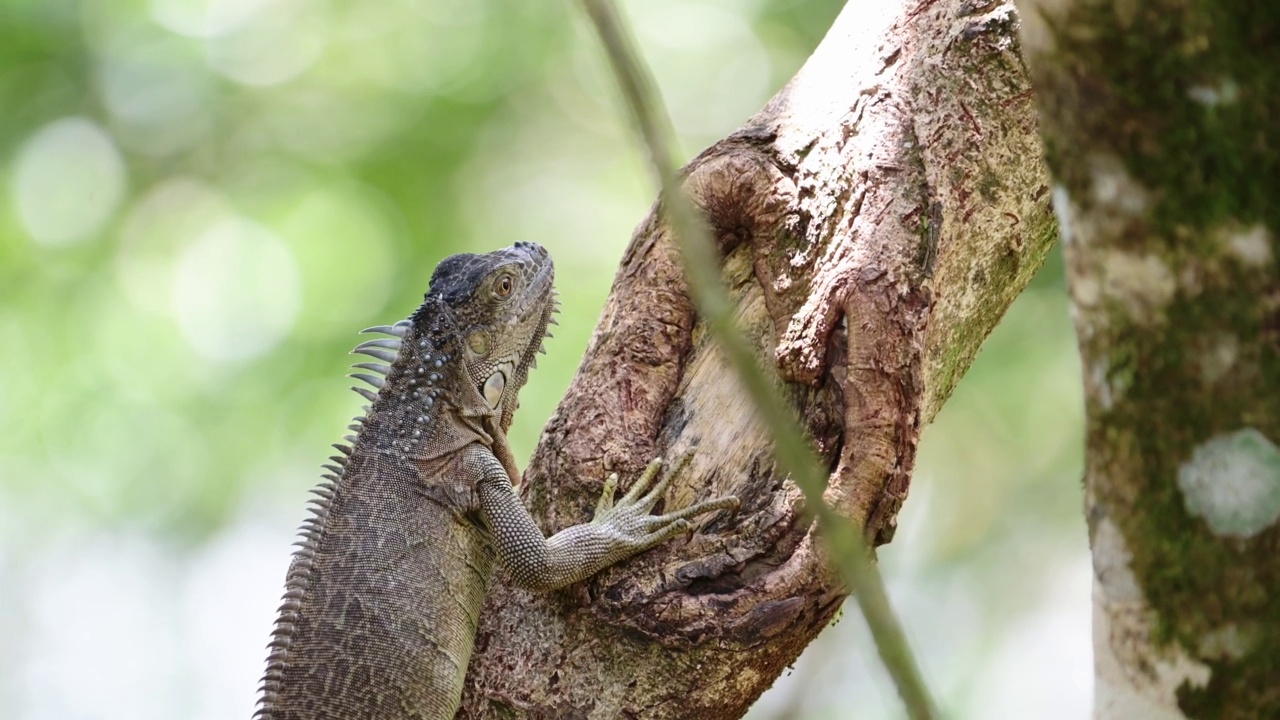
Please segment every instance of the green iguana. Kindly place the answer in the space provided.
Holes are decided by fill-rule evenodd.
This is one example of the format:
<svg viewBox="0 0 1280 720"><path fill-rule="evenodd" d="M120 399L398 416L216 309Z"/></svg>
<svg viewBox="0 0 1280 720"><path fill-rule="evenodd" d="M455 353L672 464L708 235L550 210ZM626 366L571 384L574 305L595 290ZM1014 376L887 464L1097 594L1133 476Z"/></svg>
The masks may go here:
<svg viewBox="0 0 1280 720"><path fill-rule="evenodd" d="M552 261L541 245L519 243L485 255L452 255L437 266L422 306L407 320L366 330L390 336L362 343L354 351L390 364L360 363L354 377L372 384L378 392L357 388L370 402L328 468L327 480L314 490L313 515L303 526L272 639L256 717L266 720L450 719L458 710L482 603L496 559L521 586L544 591L563 587L691 529L687 518L720 509L737 509L736 498L717 498L659 516L649 515L674 471L645 493L661 463L655 459L627 495L614 505L615 475L606 480L592 521L545 538L512 489L520 477L505 435L517 405L517 395L541 346L556 305Z"/></svg>

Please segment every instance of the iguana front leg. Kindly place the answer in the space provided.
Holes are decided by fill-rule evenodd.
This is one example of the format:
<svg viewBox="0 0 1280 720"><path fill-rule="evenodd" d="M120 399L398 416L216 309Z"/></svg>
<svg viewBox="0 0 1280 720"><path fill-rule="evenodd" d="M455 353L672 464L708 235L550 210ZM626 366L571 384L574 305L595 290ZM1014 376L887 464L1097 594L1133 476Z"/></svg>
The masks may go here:
<svg viewBox="0 0 1280 720"><path fill-rule="evenodd" d="M740 503L736 497L718 498L701 502L683 509L656 516L649 514L666 489L672 477L686 465L690 455L686 455L651 489L646 490L663 465L660 458L652 461L628 493L615 504L616 474L607 479L591 523L572 526L546 539L514 491L501 462L485 448L473 446L467 450L466 467L480 469L482 476L478 489L481 512L497 548L499 561L507 568L516 584L538 591L553 590L587 578L601 570L692 529L689 518L721 509L737 510Z"/></svg>

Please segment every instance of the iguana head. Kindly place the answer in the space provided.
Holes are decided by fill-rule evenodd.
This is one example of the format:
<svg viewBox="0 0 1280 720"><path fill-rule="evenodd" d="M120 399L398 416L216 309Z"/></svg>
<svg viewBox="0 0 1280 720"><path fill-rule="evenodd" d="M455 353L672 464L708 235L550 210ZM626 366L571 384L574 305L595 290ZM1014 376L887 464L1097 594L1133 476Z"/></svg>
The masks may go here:
<svg viewBox="0 0 1280 720"><path fill-rule="evenodd" d="M361 441L395 449L406 456L425 458L442 455L499 431L506 432L517 404L517 393L524 384L558 304L553 289L553 265L547 250L534 243L517 243L510 247L481 255L461 254L448 257L438 264L423 303L411 317L392 326L377 326L363 331L393 336L364 342L353 351L391 364L361 362L354 367L372 372L351 375L377 388L376 394L363 387L352 388L372 403L353 429L359 431ZM441 422L442 413L455 414L461 423Z"/></svg>
<svg viewBox="0 0 1280 720"><path fill-rule="evenodd" d="M441 260L432 277L424 308L434 300L447 305L460 334L461 368L466 379L479 393L485 404L499 417L505 431L515 410L517 392L524 384L536 354L540 349L556 304L553 287L554 267L548 252L536 243L519 242L510 247L481 255L459 254Z"/></svg>

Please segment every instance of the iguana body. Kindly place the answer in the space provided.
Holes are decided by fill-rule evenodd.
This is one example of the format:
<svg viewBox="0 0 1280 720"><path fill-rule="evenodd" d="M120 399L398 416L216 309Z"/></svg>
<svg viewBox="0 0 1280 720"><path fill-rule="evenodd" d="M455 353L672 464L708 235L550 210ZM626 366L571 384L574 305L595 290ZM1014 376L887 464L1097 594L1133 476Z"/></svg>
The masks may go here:
<svg viewBox="0 0 1280 720"><path fill-rule="evenodd" d="M357 351L391 363L357 365L377 375L355 375L380 388L376 394L360 389L372 401L325 477L288 573L284 600L272 639L258 716L264 720L449 719L457 712L484 595L496 560L505 566L516 583L535 589L558 589L689 529L688 517L738 504L733 498L714 499L660 517L648 514L665 488L666 479L642 496L659 466L655 462L626 497L613 506L613 476L606 483L593 523L571 527L547 540L512 491L518 476L505 433L555 307L552 261L541 246L521 243L486 255L457 255L440 262L422 306L405 322L374 329L391 337L362 344Z"/></svg>

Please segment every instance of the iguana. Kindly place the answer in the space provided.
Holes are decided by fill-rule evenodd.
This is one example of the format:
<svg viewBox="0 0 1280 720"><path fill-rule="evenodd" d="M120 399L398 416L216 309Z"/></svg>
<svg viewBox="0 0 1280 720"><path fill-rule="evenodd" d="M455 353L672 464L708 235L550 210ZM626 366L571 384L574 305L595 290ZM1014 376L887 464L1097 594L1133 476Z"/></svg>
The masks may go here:
<svg viewBox="0 0 1280 720"><path fill-rule="evenodd" d="M646 492L662 463L654 460L623 498L614 504L616 474L606 480L592 521L545 538L512 488L520 477L505 434L556 307L551 258L539 244L520 243L483 255L461 254L446 258L436 267L423 303L407 320L366 330L389 336L360 344L354 351L383 362L358 364L355 376L378 390L356 389L370 401L333 459L297 543L272 639L256 717L266 720L450 719L457 711L483 600L496 560L520 586L545 591L563 587L691 529L687 518L739 505L735 498L717 498L658 516L649 515L675 470Z"/></svg>

